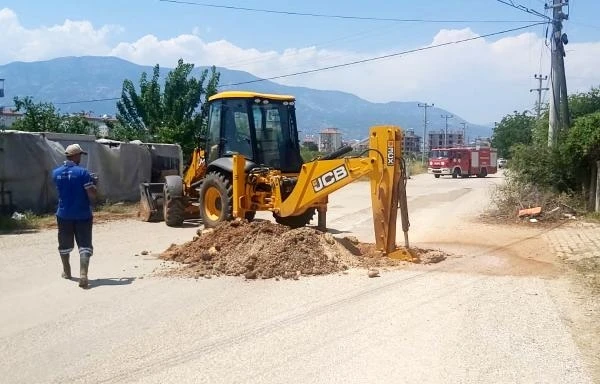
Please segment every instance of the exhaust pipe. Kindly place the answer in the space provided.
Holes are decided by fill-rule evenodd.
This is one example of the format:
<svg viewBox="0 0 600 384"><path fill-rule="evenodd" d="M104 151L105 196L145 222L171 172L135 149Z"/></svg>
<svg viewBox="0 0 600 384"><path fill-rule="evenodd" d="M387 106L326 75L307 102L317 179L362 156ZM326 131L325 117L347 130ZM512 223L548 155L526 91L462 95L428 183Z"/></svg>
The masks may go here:
<svg viewBox="0 0 600 384"><path fill-rule="evenodd" d="M342 156L347 153L352 152L353 148L349 146L344 146L337 150L320 158L322 160L330 160L338 158Z"/></svg>

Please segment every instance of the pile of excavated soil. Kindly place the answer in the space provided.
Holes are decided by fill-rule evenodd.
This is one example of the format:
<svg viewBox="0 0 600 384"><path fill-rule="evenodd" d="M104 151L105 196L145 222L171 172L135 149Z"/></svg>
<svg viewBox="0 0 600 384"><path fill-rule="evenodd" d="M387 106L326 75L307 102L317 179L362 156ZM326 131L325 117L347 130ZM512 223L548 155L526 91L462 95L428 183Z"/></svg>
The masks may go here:
<svg viewBox="0 0 600 384"><path fill-rule="evenodd" d="M296 279L300 276L321 275L342 272L350 268L359 267L370 268L398 266L407 263L381 256L372 244L359 243L355 238L336 239L330 234L321 232L309 227L294 229L267 221L257 221L250 222L237 220L232 222L223 223L213 229L201 231L192 241L179 245L173 245L159 256L164 260L182 263L184 268L167 270L166 274L172 276L208 277L224 275L233 276L243 276L248 279L291 278ZM439 262L446 258L440 251L413 249L418 255L422 262Z"/></svg>

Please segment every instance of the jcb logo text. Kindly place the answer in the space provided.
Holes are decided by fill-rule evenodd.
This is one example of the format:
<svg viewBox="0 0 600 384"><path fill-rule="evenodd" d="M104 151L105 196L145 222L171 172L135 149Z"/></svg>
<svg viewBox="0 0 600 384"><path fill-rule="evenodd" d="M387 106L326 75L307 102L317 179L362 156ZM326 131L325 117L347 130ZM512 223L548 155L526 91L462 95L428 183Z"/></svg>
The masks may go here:
<svg viewBox="0 0 600 384"><path fill-rule="evenodd" d="M331 185L347 177L348 177L348 172L344 164L318 177L312 181L313 191L318 192Z"/></svg>
<svg viewBox="0 0 600 384"><path fill-rule="evenodd" d="M387 144L387 165L389 166L393 166L395 163L395 154L394 141L388 141Z"/></svg>

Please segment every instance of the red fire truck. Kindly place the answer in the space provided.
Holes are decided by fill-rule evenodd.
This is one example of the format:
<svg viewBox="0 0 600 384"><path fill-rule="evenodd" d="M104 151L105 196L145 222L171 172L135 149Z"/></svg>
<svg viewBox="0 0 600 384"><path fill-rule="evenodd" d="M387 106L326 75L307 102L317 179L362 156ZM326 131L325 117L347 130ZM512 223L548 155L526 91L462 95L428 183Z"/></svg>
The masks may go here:
<svg viewBox="0 0 600 384"><path fill-rule="evenodd" d="M461 177L466 178L474 175L478 177L485 177L490 174L497 173L497 150L489 147L461 147L459 148L442 148L432 150L429 160L428 173L434 175L436 179L443 175L450 175L454 178Z"/></svg>

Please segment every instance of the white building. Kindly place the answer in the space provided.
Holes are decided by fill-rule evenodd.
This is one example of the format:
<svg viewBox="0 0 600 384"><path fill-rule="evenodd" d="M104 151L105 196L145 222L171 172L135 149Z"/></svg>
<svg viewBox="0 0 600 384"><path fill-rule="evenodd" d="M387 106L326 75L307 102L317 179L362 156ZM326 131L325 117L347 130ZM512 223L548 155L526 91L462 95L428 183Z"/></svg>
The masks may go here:
<svg viewBox="0 0 600 384"><path fill-rule="evenodd" d="M318 146L320 152L332 152L342 147L342 135L339 129L335 128L327 128L319 132L319 137Z"/></svg>

